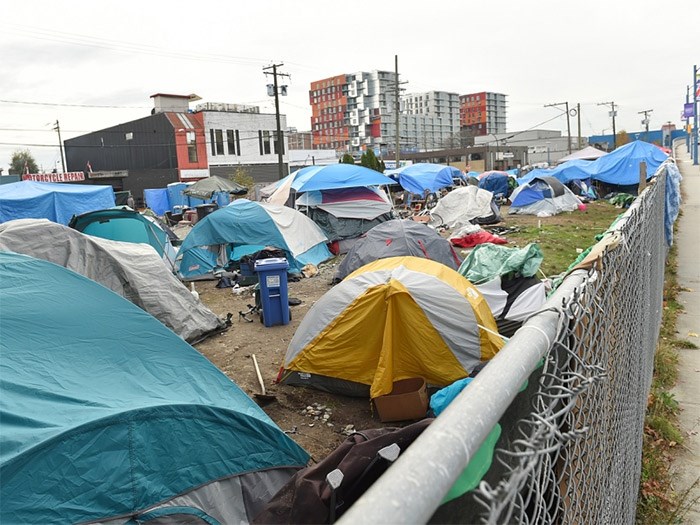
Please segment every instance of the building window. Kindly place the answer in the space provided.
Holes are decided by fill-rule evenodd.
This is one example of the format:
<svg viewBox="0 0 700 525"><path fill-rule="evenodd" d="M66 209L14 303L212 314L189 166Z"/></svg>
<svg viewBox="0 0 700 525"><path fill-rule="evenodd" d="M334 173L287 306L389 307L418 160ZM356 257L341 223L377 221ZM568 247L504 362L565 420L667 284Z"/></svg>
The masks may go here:
<svg viewBox="0 0 700 525"><path fill-rule="evenodd" d="M210 129L210 142L211 154L212 156L216 156L215 136L215 132L214 129Z"/></svg>
<svg viewBox="0 0 700 525"><path fill-rule="evenodd" d="M259 139L260 155L271 154L270 137L270 131L259 131Z"/></svg>
<svg viewBox="0 0 700 525"><path fill-rule="evenodd" d="M235 132L236 148L239 156L240 154L241 156L241 150L240 139L239 130L236 130Z"/></svg>
<svg viewBox="0 0 700 525"><path fill-rule="evenodd" d="M227 140L228 154L231 155L237 155L235 140L235 135L234 130L227 130Z"/></svg>
<svg viewBox="0 0 700 525"><path fill-rule="evenodd" d="M188 152L188 159L190 163L194 163L198 162L197 148L196 143L196 134L192 131L188 131L186 135L187 140Z"/></svg>
<svg viewBox="0 0 700 525"><path fill-rule="evenodd" d="M129 141L132 140L133 140L133 132L128 132L126 133L125 134L125 140Z"/></svg>
<svg viewBox="0 0 700 525"><path fill-rule="evenodd" d="M216 151L216 155L225 155L224 149L223 130L219 129L217 129L216 131L215 129Z"/></svg>

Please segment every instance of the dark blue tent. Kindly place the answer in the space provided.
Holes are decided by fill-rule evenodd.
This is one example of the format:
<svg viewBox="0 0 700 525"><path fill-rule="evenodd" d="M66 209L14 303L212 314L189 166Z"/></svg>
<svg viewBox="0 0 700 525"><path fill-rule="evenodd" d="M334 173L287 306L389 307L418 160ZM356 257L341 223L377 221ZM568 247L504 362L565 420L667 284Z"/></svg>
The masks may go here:
<svg viewBox="0 0 700 525"><path fill-rule="evenodd" d="M509 193L509 175L503 172L491 172L484 175L479 181L478 187L490 191L496 197L501 196L508 197Z"/></svg>

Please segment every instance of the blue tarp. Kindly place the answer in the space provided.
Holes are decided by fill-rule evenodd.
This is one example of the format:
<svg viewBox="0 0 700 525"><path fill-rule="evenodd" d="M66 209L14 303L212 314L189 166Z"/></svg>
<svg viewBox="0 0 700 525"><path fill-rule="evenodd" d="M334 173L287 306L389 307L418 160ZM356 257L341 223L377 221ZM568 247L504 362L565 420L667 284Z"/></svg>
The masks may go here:
<svg viewBox="0 0 700 525"><path fill-rule="evenodd" d="M657 147L652 144L640 141L635 141L618 148L614 151L593 161L575 160L565 162L553 169L539 169L533 170L517 180L520 186L536 177L549 176L553 177L565 184L573 180L584 180L588 179L618 186L637 186L639 182L639 166L642 161L647 162L647 178L651 178L655 172L668 156Z"/></svg>
<svg viewBox="0 0 700 525"><path fill-rule="evenodd" d="M504 173L497 173L490 173L482 177L479 181L478 187L491 192L495 196L502 196L507 197L509 193L509 176Z"/></svg>
<svg viewBox="0 0 700 525"><path fill-rule="evenodd" d="M398 182L404 189L412 193L422 195L427 191L433 193L442 188L454 185L454 179L457 178L465 179L464 174L458 169L454 167L440 164L422 163L409 165L393 170L386 171L386 175L394 178L398 173Z"/></svg>
<svg viewBox="0 0 700 525"><path fill-rule="evenodd" d="M168 209L175 210L177 206L181 209L185 207L189 206L188 197L182 193L190 184L182 182L177 182L175 183L171 183L167 185L166 189L168 193L168 197L170 208Z"/></svg>
<svg viewBox="0 0 700 525"><path fill-rule="evenodd" d="M0 222L24 218L43 218L65 225L69 222L72 216L95 210L111 207L115 205L114 191L111 186L99 185L83 185L26 181L0 185Z"/></svg>
<svg viewBox="0 0 700 525"><path fill-rule="evenodd" d="M339 163L323 166L308 166L297 171L288 176L294 178L291 187L298 192L369 186L375 186L391 184L394 182L381 173L362 166ZM287 179L279 180L279 186Z"/></svg>
<svg viewBox="0 0 700 525"><path fill-rule="evenodd" d="M147 207L151 209L157 216L163 216L165 212L171 210L167 189L163 188L164 189L144 189L144 197Z"/></svg>
<svg viewBox="0 0 700 525"><path fill-rule="evenodd" d="M681 195L680 186L682 177L678 168L675 163L669 162L666 166L666 189L665 204L664 221L666 242L669 247L673 245L673 225L679 214L681 201Z"/></svg>
<svg viewBox="0 0 700 525"><path fill-rule="evenodd" d="M668 155L663 152L655 145L640 141L635 141L620 147L606 155L592 162L586 169L593 180L619 186L639 185L639 166L642 161L647 162L647 179L652 177L655 172L664 161L668 159Z"/></svg>
<svg viewBox="0 0 700 525"><path fill-rule="evenodd" d="M248 472L290 466L304 466L309 456L277 427L273 421L239 388L202 355L149 314L95 282L50 262L2 251L0 255L1 337L0 444L0 523L80 523L120 516L128 517L175 496L212 481Z"/></svg>
<svg viewBox="0 0 700 525"><path fill-rule="evenodd" d="M316 265L332 257L326 245L327 239L316 224L303 214L290 208L264 204L239 198L228 206L217 210L198 222L183 241L179 252L182 257L180 263L180 272L183 277L189 278L208 273L217 268L217 254L202 247L211 246L228 245L239 254L249 253L260 250L267 246L273 246L284 251L290 266L290 271L297 272L308 263Z"/></svg>

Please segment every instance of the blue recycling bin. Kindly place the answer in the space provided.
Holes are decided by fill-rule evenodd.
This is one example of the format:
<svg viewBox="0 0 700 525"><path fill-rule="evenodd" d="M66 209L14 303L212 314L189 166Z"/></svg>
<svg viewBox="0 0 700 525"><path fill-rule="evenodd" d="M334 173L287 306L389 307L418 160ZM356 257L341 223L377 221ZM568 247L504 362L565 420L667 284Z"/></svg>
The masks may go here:
<svg viewBox="0 0 700 525"><path fill-rule="evenodd" d="M289 265L286 258L269 258L256 261L254 267L255 272L258 273L260 290L260 297L262 309L262 317L261 319L266 327L289 324L290 316L288 297L287 272Z"/></svg>

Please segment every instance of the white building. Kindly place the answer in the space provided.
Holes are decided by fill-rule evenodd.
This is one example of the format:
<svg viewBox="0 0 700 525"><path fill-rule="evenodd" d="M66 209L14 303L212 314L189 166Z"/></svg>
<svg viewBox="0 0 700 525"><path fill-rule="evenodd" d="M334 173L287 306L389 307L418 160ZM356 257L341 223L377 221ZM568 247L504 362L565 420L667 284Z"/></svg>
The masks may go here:
<svg viewBox="0 0 700 525"><path fill-rule="evenodd" d="M531 165L540 164L554 164L563 157L569 154L568 136L562 136L562 132L557 130L548 130L536 129L509 133L498 133L475 137L475 145L486 145L503 147L507 145L528 147L528 161ZM576 151L588 146L588 138L571 136L571 151Z"/></svg>
<svg viewBox="0 0 700 525"><path fill-rule="evenodd" d="M245 106L236 104L214 103L198 104L195 111L203 113L204 131L207 142L209 167L211 175L227 176L233 174L237 168L242 168L258 182L271 182L279 179L275 114L260 113L258 106ZM284 175L288 174L288 148L283 132L283 167ZM286 115L280 115L281 128L286 130Z"/></svg>

